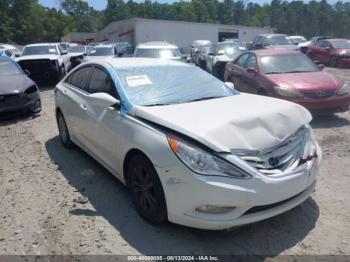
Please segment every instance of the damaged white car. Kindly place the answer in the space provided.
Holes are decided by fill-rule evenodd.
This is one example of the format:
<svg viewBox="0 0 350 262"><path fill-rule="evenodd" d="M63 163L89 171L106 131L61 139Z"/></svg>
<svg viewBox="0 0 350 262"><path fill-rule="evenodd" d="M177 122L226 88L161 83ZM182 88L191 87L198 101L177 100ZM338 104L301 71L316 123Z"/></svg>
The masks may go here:
<svg viewBox="0 0 350 262"><path fill-rule="evenodd" d="M211 75L194 66L174 61L130 58L120 59L112 58L102 61L85 63L76 68L57 85L56 98L56 114L60 138L64 146L69 147L76 144L96 159L127 186L136 208L141 216L151 223L157 224L168 220L175 223L202 229L225 229L258 221L280 214L297 206L306 200L314 190L317 172L321 159L321 152L309 124L312 118L309 112L297 104L277 99L240 93Z"/></svg>

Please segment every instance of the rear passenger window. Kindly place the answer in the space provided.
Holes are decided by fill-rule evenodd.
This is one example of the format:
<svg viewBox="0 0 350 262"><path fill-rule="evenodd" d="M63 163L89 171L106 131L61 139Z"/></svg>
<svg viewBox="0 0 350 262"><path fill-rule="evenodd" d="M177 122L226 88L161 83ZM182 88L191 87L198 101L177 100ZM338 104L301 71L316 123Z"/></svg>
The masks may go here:
<svg viewBox="0 0 350 262"><path fill-rule="evenodd" d="M89 86L89 93L97 93L101 92L103 93L107 93L115 97L114 85L111 79L105 71L97 67L95 67L92 74Z"/></svg>
<svg viewBox="0 0 350 262"><path fill-rule="evenodd" d="M85 67L80 69L75 72L68 78L67 82L73 86L82 90L87 91L87 83L90 74L91 68L92 67Z"/></svg>

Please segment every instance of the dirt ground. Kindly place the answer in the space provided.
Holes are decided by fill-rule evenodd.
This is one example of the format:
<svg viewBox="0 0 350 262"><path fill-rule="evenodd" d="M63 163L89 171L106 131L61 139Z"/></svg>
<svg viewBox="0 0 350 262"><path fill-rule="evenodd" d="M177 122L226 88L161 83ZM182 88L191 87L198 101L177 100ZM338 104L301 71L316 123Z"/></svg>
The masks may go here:
<svg viewBox="0 0 350 262"><path fill-rule="evenodd" d="M0 255L13 254L23 255L56 254L144 254L148 255L163 254L218 254L253 254L273 256L279 254L346 254L350 255L350 118L349 112L326 117L318 117L311 122L322 149L324 158L318 180L316 192L302 205L282 215L229 232L216 232L196 230L170 224L159 227L152 226L139 217L133 207L126 190L121 183L84 152L78 149L68 150L61 146L54 117L54 89L47 88L42 90L43 111L39 117L23 116L0 122ZM326 69L335 72L341 77L350 77L349 70ZM77 203L79 196L86 196L89 201L85 204Z"/></svg>

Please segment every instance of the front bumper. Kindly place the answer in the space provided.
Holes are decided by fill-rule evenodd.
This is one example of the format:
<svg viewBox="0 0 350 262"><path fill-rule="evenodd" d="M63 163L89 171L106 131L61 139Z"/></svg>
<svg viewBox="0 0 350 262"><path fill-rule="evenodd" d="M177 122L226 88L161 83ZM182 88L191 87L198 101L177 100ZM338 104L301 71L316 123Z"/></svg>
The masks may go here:
<svg viewBox="0 0 350 262"><path fill-rule="evenodd" d="M39 92L34 92L36 93L28 94L21 94L8 96L4 95L2 99L0 101L0 114L4 114L14 112L20 111L24 111L37 112L41 110L41 102Z"/></svg>
<svg viewBox="0 0 350 262"><path fill-rule="evenodd" d="M334 96L328 98L322 99L313 99L307 98L295 100L290 100L288 101L294 102L303 106L309 110L313 113L320 114L327 114L331 113L344 112L349 110L350 99L350 95L338 96L334 95Z"/></svg>
<svg viewBox="0 0 350 262"><path fill-rule="evenodd" d="M28 70L30 73L30 78L36 82L42 82L46 80L59 79L60 75L60 71L59 67L58 62L54 60L44 59L38 60L40 59L36 60L26 60L20 61L18 62L23 70Z"/></svg>
<svg viewBox="0 0 350 262"><path fill-rule="evenodd" d="M276 178L266 176L256 171L251 179L244 180L226 177L208 176L197 175L182 164L170 167L156 167L163 186L167 204L168 214L169 221L179 224L196 228L212 230L220 230L251 223L263 220L285 212L299 205L307 199L314 190L316 182L316 176L322 156L320 148L317 146L317 157L307 162L305 168L287 176ZM226 213L217 214L205 213L196 211L196 208L204 205L224 207L234 207L234 209Z"/></svg>

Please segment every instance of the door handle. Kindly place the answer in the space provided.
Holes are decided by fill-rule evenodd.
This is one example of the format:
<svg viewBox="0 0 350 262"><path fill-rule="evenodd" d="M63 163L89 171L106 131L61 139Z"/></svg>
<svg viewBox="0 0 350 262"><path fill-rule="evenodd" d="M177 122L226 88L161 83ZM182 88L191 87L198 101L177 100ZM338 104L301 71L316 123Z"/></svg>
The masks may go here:
<svg viewBox="0 0 350 262"><path fill-rule="evenodd" d="M86 105L80 104L80 107L81 109L86 111L87 109Z"/></svg>

